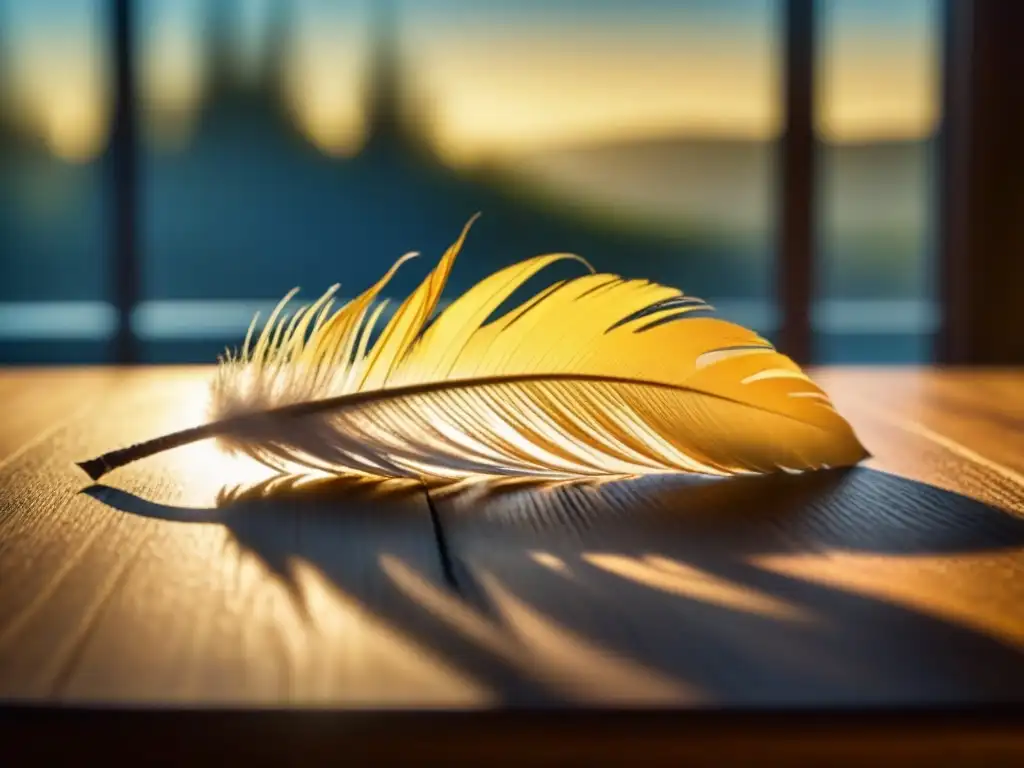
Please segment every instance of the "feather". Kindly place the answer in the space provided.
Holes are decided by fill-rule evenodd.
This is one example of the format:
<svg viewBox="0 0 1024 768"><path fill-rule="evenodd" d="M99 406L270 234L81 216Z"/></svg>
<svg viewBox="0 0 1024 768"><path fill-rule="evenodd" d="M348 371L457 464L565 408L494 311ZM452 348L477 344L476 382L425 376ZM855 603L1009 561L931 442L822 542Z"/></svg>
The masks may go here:
<svg viewBox="0 0 1024 768"><path fill-rule="evenodd" d="M377 297L409 253L366 292L332 312L336 287L288 317L284 312L295 291L284 297L253 341L258 318L254 318L241 350L222 357L211 388L211 423L111 453L80 464L94 479L129 461L199 439L214 437L224 446L283 472L298 466L322 471L392 477L463 478L479 475L563 477L689 472L717 475L807 470L855 464L868 454L828 397L795 363L754 332L707 314L712 308L701 300L652 282L596 273L583 258L569 254L545 254L508 267L482 280L433 317L449 274L473 220L428 276L396 310L373 341L373 329L384 309ZM529 278L558 261L577 261L585 274L555 284L497 318L491 317Z"/></svg>

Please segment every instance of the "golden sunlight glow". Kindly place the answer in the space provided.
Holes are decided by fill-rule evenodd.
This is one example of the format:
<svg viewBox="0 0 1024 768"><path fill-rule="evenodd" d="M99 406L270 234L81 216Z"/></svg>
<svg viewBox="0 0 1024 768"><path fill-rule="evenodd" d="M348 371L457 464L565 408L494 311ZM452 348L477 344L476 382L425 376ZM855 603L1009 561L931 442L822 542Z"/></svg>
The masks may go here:
<svg viewBox="0 0 1024 768"><path fill-rule="evenodd" d="M449 591L438 586L400 559L392 555L383 554L378 557L381 568L399 590L472 641L509 661L514 661L521 656L520 649L494 625Z"/></svg>
<svg viewBox="0 0 1024 768"><path fill-rule="evenodd" d="M422 18L402 26L401 45L413 95L429 108L420 115L421 127L446 163L462 166L593 142L697 137L768 140L778 134L780 115L779 69L782 61L778 31L768 21L720 26L632 26L619 31L596 26L559 28L543 18L518 26L446 27ZM938 115L936 34L922 17L904 28L862 28L841 19L826 27L821 52L817 122L823 139L837 143L921 138L934 132ZM351 157L365 141L364 88L370 42L363 10L328 11L296 4L289 29L293 37L283 51L285 104L300 129L324 154ZM76 27L72 38L53 39L41 33L14 49L12 81L30 113L30 126L60 157L78 162L97 156L106 138L109 104L105 42L97 12L83 16L93 28ZM140 49L142 92L156 118L146 124L158 139L179 143L188 134L204 96L208 54L198 30L199 6L181 13L160 5L169 17L155 24Z"/></svg>
<svg viewBox="0 0 1024 768"><path fill-rule="evenodd" d="M485 571L479 571L479 580L501 616L504 624L524 647L529 649L529 655L539 667L545 681L558 686L570 693L589 700L597 697L619 703L677 703L681 701L697 702L705 698L696 688L647 667L635 661L621 657L559 624L518 597L495 576Z"/></svg>
<svg viewBox="0 0 1024 768"><path fill-rule="evenodd" d="M495 705L496 697L487 685L478 681L400 628L394 627L310 563L300 560L294 565L295 577L305 601L308 616L299 620L314 625L301 627L297 623L278 628L272 635L288 635L284 630L295 629L295 643L309 642L310 628L320 638L321 648L346 649L342 652L317 654L317 664L311 666L317 678L307 681L311 701L338 703L339 691L342 699L356 705L365 704L365 691L371 689L381 704L400 706L412 700L428 700L434 705L461 707ZM338 679L346 681L344 685L338 686Z"/></svg>
<svg viewBox="0 0 1024 768"><path fill-rule="evenodd" d="M332 87L323 79L318 87L316 79L311 79L291 94L291 107L298 126L312 143L328 156L337 157L354 156L361 148L366 135L361 106L342 91Z"/></svg>
<svg viewBox="0 0 1024 768"><path fill-rule="evenodd" d="M47 145L54 154L65 161L76 163L89 162L101 152L106 142L108 125L108 117L97 95L84 90L78 90L72 85L63 93L58 94L59 88L52 89L50 100L38 103L39 119L42 124Z"/></svg>
<svg viewBox="0 0 1024 768"><path fill-rule="evenodd" d="M669 593L712 604L783 620L809 620L809 616L801 609L742 585L735 584L693 566L660 556L650 556L642 559L610 554L588 553L583 555L583 559L595 566L626 579Z"/></svg>
<svg viewBox="0 0 1024 768"><path fill-rule="evenodd" d="M1024 650L1024 627L1019 610L1010 610L1012 603L1007 603L1007 610L993 610L989 584L995 581L1006 582L1008 574L1016 574L1024 549L1014 547L1001 552L957 553L953 555L905 556L833 551L810 555L779 555L758 557L753 561L759 566L771 571L864 595L940 618L953 624L973 628ZM1019 598L1011 607L1020 606ZM1018 591L1018 598L1024 597L1024 592Z"/></svg>
<svg viewBox="0 0 1024 768"><path fill-rule="evenodd" d="M493 622L395 557L383 555L380 559L382 569L400 590L447 624L526 674L558 690L567 697L590 701L597 699L620 703L667 704L700 700L704 697L695 689L628 659L619 657L582 636L568 630L519 599L492 574L480 572L480 580L502 618L502 622Z"/></svg>
<svg viewBox="0 0 1024 768"><path fill-rule="evenodd" d="M244 488L274 476L274 471L244 455L231 454L221 449L214 440L205 440L167 452L163 458L175 476L187 479L181 490L183 503L199 506L211 506L217 493L227 487ZM185 379L178 391L179 395L171 405L161 410L160 418L178 427L203 423L206 419L210 396L209 381L193 377Z"/></svg>
<svg viewBox="0 0 1024 768"><path fill-rule="evenodd" d="M110 115L109 63L102 26L95 12L97 0L88 0L67 11L71 17L64 26L50 26L34 14L29 5L7 7L3 23L10 22L13 34L5 38L5 64L10 66L6 73L14 115L23 128L41 139L54 155L70 163L89 162L101 153L106 144Z"/></svg>
<svg viewBox="0 0 1024 768"><path fill-rule="evenodd" d="M865 44L863 40L840 37L825 52L818 94L818 131L825 140L839 143L902 139L919 139L935 132L939 114L937 55L930 40L922 38Z"/></svg>
<svg viewBox="0 0 1024 768"><path fill-rule="evenodd" d="M145 128L159 145L179 146L188 138L202 103L205 89L206 63L197 37L183 29L179 35L166 32L156 35L142 51L141 88L142 99L152 119L146 121Z"/></svg>
<svg viewBox="0 0 1024 768"><path fill-rule="evenodd" d="M427 103L432 104L431 133L443 158L456 165L580 143L664 137L716 137L765 141L777 135L780 123L778 77L781 56L768 29L757 35L745 34L737 39L687 39L684 44L655 35L610 40L589 31L557 38L524 30L519 35L483 34L473 39L454 40L442 35L412 35L417 77ZM924 29L913 39L876 43L854 33L837 37L823 52L819 97L819 129L826 141L847 142L923 137L934 131L938 108L934 46Z"/></svg>
<svg viewBox="0 0 1024 768"><path fill-rule="evenodd" d="M20 79L16 80L15 102L22 112L22 119L30 130L36 131L55 155L68 162L78 163L93 160L103 149L107 139L109 123L109 93L105 81L105 73L94 56L73 48L50 55L31 57Z"/></svg>
<svg viewBox="0 0 1024 768"><path fill-rule="evenodd" d="M570 571L564 560L548 552L538 551L531 551L528 554L536 563L551 570L569 575Z"/></svg>
<svg viewBox="0 0 1024 768"><path fill-rule="evenodd" d="M284 98L300 129L313 144L329 156L351 156L359 151L365 138L363 83L368 52L366 39L358 35L351 25L333 23L317 25L315 19L308 19L298 32L301 43L289 47L286 62Z"/></svg>
<svg viewBox="0 0 1024 768"><path fill-rule="evenodd" d="M411 42L417 82L431 111L431 133L442 156L454 165L467 165L491 158L582 142L653 136L718 136L765 140L778 132L778 115L771 40L744 38L742 47L718 40L715 45L666 45L577 37L553 39L524 32L521 36L486 37L454 41L446 36L414 36Z"/></svg>

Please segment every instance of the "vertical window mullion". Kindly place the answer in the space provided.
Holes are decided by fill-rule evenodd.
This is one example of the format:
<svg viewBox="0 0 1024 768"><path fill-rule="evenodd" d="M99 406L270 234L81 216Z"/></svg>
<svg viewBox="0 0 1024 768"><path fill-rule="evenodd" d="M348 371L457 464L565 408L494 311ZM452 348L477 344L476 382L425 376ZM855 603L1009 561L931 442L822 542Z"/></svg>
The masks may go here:
<svg viewBox="0 0 1024 768"><path fill-rule="evenodd" d="M138 362L138 346L131 327L131 316L139 297L139 270L137 240L138 225L137 174L137 130L134 103L135 88L133 47L132 0L109 0L112 20L114 86L112 123L109 154L110 180L113 201L112 218L113 298L117 312L118 323L114 344L114 358L118 364Z"/></svg>
<svg viewBox="0 0 1024 768"><path fill-rule="evenodd" d="M814 86L814 0L784 0L783 125L779 149L780 159L780 214L778 224L777 270L776 291L781 320L778 344L780 349L801 363L810 362L812 354L811 308L815 282L814 246L815 156L813 100Z"/></svg>

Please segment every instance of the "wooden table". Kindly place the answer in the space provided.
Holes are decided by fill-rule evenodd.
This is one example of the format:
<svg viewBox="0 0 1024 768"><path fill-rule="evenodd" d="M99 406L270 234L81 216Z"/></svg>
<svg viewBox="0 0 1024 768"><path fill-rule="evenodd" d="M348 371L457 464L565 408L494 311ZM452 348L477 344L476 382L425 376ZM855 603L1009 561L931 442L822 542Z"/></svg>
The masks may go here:
<svg viewBox="0 0 1024 768"><path fill-rule="evenodd" d="M274 482L255 464L224 456L206 442L126 466L92 487L72 461L202 421L209 368L79 369L9 369L0 376L0 698L7 702L1 744L16 736L40 749L82 747L127 730L164 755L224 747L235 756L388 755L471 757L498 743L505 757L556 759L572 748L589 757L731 758L769 754L812 756L841 744L851 764L875 753L925 759L962 756L957 749L1024 753L1016 705L1024 700L1024 371L832 369L815 372L875 457L853 471L718 481L670 478L553 486L514 484L425 489L417 483Z"/></svg>

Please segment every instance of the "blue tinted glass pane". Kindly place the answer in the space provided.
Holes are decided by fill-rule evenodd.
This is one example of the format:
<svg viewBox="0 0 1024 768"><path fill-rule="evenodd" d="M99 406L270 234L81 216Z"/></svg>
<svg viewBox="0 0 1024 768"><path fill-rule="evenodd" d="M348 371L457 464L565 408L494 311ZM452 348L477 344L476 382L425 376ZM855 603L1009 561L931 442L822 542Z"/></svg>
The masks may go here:
<svg viewBox="0 0 1024 768"><path fill-rule="evenodd" d="M115 312L108 302L107 201L103 156L108 137L110 112L109 63L106 54L106 4L100 0L57 0L41 3L0 0L0 362L89 361L104 360L115 325Z"/></svg>
<svg viewBox="0 0 1024 768"><path fill-rule="evenodd" d="M449 297L500 266L543 252L570 251L584 255L600 270L663 281L716 301L727 315L768 331L774 319L767 305L772 259L772 142L778 130L776 3L771 0L677 2L416 0L407 2L150 0L139 20L140 105L145 142L142 208L145 300L134 318L149 359L207 359L242 336L251 313L297 285L311 298L340 280L344 296L361 291L407 250L422 251L424 258L402 270L392 289L400 297L421 278L474 212L483 212L450 281Z"/></svg>
<svg viewBox="0 0 1024 768"><path fill-rule="evenodd" d="M934 248L931 219L934 187L934 143L939 110L938 84L939 4L936 0L821 0L818 119L820 145L819 252L821 256L820 298L814 310L818 358L825 362L907 362L929 360L937 316L932 287Z"/></svg>

